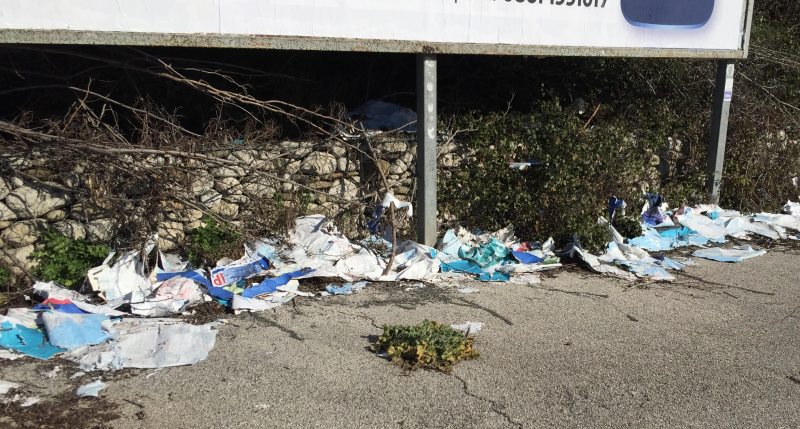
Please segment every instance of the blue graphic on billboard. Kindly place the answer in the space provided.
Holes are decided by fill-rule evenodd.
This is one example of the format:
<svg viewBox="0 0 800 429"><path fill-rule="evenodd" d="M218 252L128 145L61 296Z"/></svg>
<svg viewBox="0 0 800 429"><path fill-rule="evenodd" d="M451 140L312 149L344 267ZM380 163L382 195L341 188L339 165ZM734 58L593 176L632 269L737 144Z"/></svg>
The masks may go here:
<svg viewBox="0 0 800 429"><path fill-rule="evenodd" d="M702 27L709 21L713 12L715 0L621 0L622 12L627 21L635 26L648 28L665 29L694 29Z"/></svg>

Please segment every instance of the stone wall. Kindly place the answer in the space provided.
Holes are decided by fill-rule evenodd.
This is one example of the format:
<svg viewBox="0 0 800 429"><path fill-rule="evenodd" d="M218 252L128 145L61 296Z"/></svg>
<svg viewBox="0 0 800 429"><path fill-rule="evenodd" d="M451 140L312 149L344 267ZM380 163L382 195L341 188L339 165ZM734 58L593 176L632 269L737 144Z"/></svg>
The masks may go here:
<svg viewBox="0 0 800 429"><path fill-rule="evenodd" d="M141 236L158 231L162 250L169 251L185 243L188 232L202 225L201 218L212 213L241 227L256 216L259 205L294 206L299 214L324 213L333 214L343 206L333 195L352 201L374 194L382 196L382 188L377 167L382 169L396 197L404 201L413 200L415 191L416 145L414 135L375 140L374 144L379 158L378 166L363 153L369 151L366 145L339 145L322 142L287 141L264 148L235 146L208 150L204 155L236 162L238 165L216 163L212 161L160 155L122 155L115 159L134 172L139 170L142 180L126 179L100 190L94 178L99 166L80 161L66 170L40 153L3 157L20 174L0 179L0 243L5 251L0 256L0 263L20 274L6 253L31 268L32 261L27 259L44 232L53 229L69 237L118 245L117 235L126 230L129 237L131 228L146 229L135 234ZM444 173L464 158L456 154L456 146L440 147L440 162ZM163 178L166 170L167 182L149 180L150 172L159 172ZM284 182L254 173L263 172L295 183ZM297 184L327 193L323 195L310 192ZM155 192L169 189L171 198Z"/></svg>

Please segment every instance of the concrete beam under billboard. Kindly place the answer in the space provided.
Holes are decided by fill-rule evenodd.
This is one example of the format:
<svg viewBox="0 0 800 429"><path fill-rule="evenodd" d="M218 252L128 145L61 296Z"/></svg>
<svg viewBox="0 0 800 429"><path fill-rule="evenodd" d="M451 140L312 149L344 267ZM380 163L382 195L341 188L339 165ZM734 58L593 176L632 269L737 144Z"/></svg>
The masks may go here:
<svg viewBox="0 0 800 429"><path fill-rule="evenodd" d="M586 57L633 57L711 59L744 59L747 55L746 50L681 49L667 48L609 48L472 43L449 43L414 41L351 39L281 36L264 36L241 34L184 34L64 30L14 29L0 29L0 44L101 45L216 48L361 52L481 55L510 55L544 57L563 56Z"/></svg>

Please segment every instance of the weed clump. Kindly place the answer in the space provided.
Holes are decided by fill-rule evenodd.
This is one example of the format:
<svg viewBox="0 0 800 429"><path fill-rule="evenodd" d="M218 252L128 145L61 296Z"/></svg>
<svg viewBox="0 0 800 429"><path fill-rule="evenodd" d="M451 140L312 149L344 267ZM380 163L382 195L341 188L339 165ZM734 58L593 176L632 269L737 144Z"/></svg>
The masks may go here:
<svg viewBox="0 0 800 429"><path fill-rule="evenodd" d="M403 325L384 326L384 332L370 349L377 353L386 352L391 361L412 369L423 368L436 369L448 373L456 363L460 361L479 357L479 353L472 348L473 339L450 327L433 321L425 320L417 326Z"/></svg>
<svg viewBox="0 0 800 429"><path fill-rule="evenodd" d="M34 275L45 281L53 281L68 287L72 286L84 279L89 269L100 264L106 258L110 251L109 247L101 243L95 243L82 239L72 239L51 230L45 233L41 243L41 247L31 253L30 258L38 260L38 264L32 270Z"/></svg>

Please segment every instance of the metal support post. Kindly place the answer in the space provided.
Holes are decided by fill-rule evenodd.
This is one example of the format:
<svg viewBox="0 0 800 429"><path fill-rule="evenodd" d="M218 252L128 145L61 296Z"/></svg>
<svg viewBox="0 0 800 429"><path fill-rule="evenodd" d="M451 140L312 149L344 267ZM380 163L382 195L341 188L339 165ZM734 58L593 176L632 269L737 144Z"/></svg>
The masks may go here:
<svg viewBox="0 0 800 429"><path fill-rule="evenodd" d="M437 60L435 54L417 54L417 152L416 169L418 185L417 198L418 228L418 242L425 245L431 246L435 245L437 238Z"/></svg>
<svg viewBox="0 0 800 429"><path fill-rule="evenodd" d="M708 203L713 204L718 204L720 196L720 185L722 177L724 156L725 151L730 107L732 97L734 73L734 60L719 60L714 94L712 119L711 138L708 147L707 167L708 177L707 185L708 193Z"/></svg>

